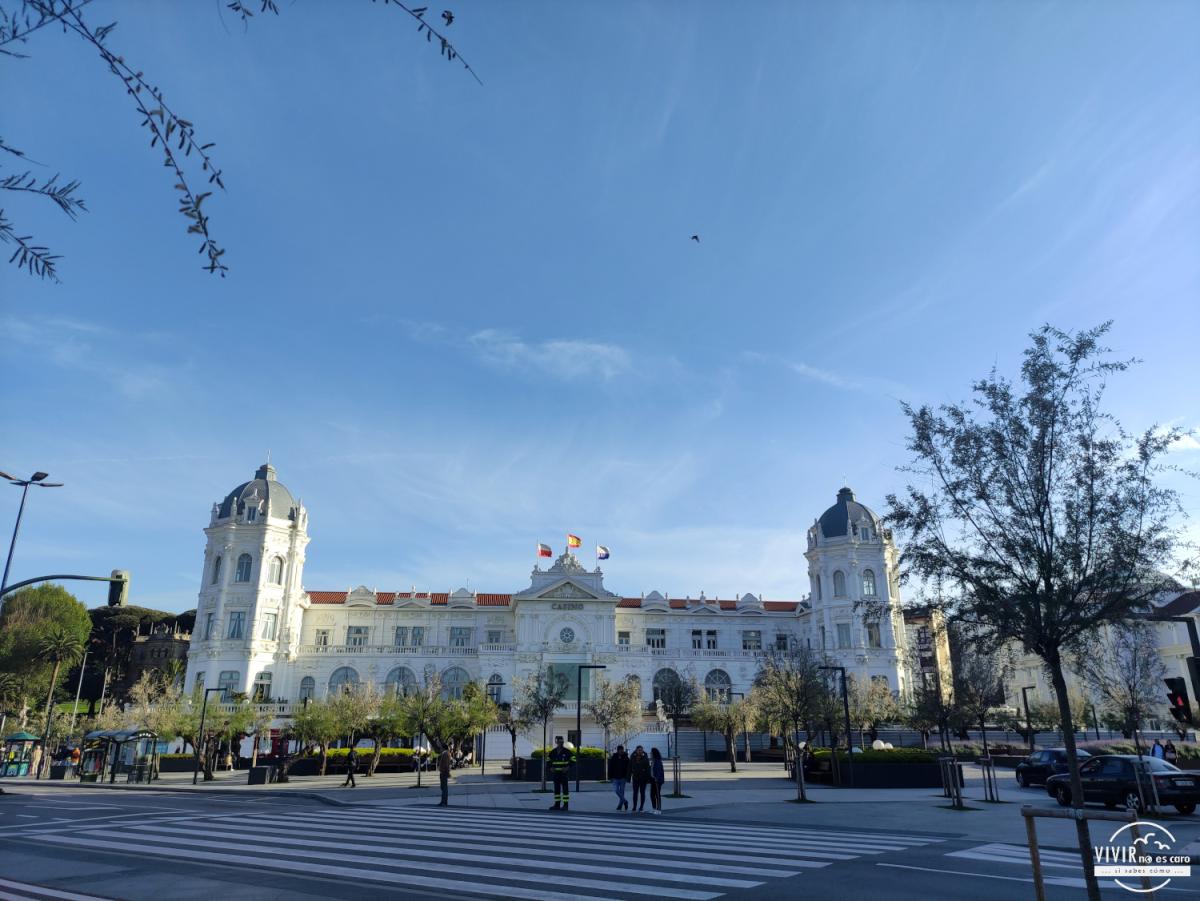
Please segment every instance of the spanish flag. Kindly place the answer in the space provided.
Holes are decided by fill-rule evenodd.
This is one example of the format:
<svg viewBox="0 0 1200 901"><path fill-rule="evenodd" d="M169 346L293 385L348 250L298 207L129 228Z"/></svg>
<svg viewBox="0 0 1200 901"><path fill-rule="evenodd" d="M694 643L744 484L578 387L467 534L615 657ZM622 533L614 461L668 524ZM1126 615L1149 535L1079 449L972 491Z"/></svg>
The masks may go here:
<svg viewBox="0 0 1200 901"><path fill-rule="evenodd" d="M569 548L577 548L581 546L581 540L578 536L568 533L567 536L567 543Z"/></svg>

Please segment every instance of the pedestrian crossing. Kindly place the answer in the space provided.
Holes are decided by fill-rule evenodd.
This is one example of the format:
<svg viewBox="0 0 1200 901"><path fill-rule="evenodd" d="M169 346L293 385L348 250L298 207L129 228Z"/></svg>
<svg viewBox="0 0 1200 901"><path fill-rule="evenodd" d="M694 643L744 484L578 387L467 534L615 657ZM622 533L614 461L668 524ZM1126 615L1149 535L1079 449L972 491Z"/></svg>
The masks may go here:
<svg viewBox="0 0 1200 901"><path fill-rule="evenodd" d="M422 807L285 810L249 810L239 815L215 814L153 822L99 825L66 835L40 835L39 840L78 849L204 864L218 864L427 890L431 893L553 901L653 898L705 901L838 863L936 843L941 839L843 830L719 824L583 814L539 813L522 810Z"/></svg>
<svg viewBox="0 0 1200 901"><path fill-rule="evenodd" d="M1067 887L1086 887L1081 859L1078 851L1064 851L1039 848L1039 856L1045 884ZM988 843L981 845L947 853L946 857L951 857L1019 866L1025 874L1032 876L1032 866L1029 848L1025 845L998 843ZM1102 879L1098 882L1102 888L1117 888L1116 880Z"/></svg>
<svg viewBox="0 0 1200 901"><path fill-rule="evenodd" d="M96 896L65 891L38 884L21 882L8 879L0 878L0 900L5 901L50 901L106 901L106 899Z"/></svg>

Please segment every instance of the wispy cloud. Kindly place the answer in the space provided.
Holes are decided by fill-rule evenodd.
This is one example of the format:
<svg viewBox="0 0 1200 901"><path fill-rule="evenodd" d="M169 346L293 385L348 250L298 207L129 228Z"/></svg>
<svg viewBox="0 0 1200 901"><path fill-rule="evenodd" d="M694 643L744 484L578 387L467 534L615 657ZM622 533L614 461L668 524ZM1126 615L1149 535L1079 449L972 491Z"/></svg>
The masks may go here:
<svg viewBox="0 0 1200 901"><path fill-rule="evenodd" d="M495 329L485 329L471 335L467 341L483 363L500 368L541 372L559 380L570 381L599 377L607 381L631 373L633 369L633 357L627 350L617 345L587 340L571 339L554 339L537 342L528 342L509 332Z"/></svg>
<svg viewBox="0 0 1200 901"><path fill-rule="evenodd" d="M748 352L742 355L747 360L764 364L780 366L804 379L820 383L841 390L885 395L901 398L911 397L913 393L912 388L893 380L860 374L852 375L800 361L790 360L773 355L756 352Z"/></svg>

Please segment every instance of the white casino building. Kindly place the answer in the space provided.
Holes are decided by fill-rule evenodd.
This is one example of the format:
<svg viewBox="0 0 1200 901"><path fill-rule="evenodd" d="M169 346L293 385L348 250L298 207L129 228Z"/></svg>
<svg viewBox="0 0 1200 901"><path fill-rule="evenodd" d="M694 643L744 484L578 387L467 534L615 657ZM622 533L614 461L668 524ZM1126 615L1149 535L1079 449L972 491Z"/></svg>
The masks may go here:
<svg viewBox="0 0 1200 901"><path fill-rule="evenodd" d="M491 692L501 700L511 700L514 678L552 664L570 675L572 687L579 664L604 664L607 678L637 677L649 711L664 680L694 678L712 693L748 692L764 658L774 650L797 646L824 647L830 659L858 678L885 679L892 689L906 694L910 686L908 642L900 609L896 547L876 516L845 487L808 531L807 570L809 593L803 600L765 600L751 593L735 599L663 597L658 591L631 598L606 589L600 568L587 569L568 551L546 569L534 566L528 587L509 593L380 591L362 586L348 591L307 590L302 579L309 537L307 513L268 464L212 507L185 688L222 687L275 703L279 715L286 716L292 704L365 683L398 690L437 672L447 693L458 694L466 683L505 683ZM866 622L864 615L871 600L882 602L891 614ZM563 707L561 729L574 725L576 703ZM806 572L797 560L797 581ZM584 697L591 671L584 670Z"/></svg>

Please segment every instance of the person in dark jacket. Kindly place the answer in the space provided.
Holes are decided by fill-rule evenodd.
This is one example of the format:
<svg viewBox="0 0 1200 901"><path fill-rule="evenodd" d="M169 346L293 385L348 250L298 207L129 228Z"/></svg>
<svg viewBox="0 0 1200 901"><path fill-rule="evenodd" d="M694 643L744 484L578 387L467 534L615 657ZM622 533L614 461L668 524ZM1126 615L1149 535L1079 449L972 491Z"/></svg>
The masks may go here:
<svg viewBox="0 0 1200 901"><path fill-rule="evenodd" d="M619 803L616 809L619 811L628 808L628 802L626 798L626 790L629 774L629 756L622 745L618 745L616 751L611 757L609 763L609 775L613 789L618 798Z"/></svg>
<svg viewBox="0 0 1200 901"><path fill-rule="evenodd" d="M650 786L651 794L652 812L656 815L661 815L662 811L661 807L662 789L665 779L663 760L658 748L651 748L651 781Z"/></svg>
<svg viewBox="0 0 1200 901"><path fill-rule="evenodd" d="M358 764L358 755L356 749L352 747L347 756L347 774L346 779L342 786L356 787L355 775Z"/></svg>
<svg viewBox="0 0 1200 901"><path fill-rule="evenodd" d="M565 747L563 737L557 736L555 740L557 746L548 754L549 769L553 778L555 801L550 809L567 811L569 807L569 783L570 766L574 762L575 756L573 751Z"/></svg>
<svg viewBox="0 0 1200 901"><path fill-rule="evenodd" d="M650 759L640 744L630 757L630 774L633 786L633 806L631 812L636 812L644 808L646 788L652 777L652 771Z"/></svg>

